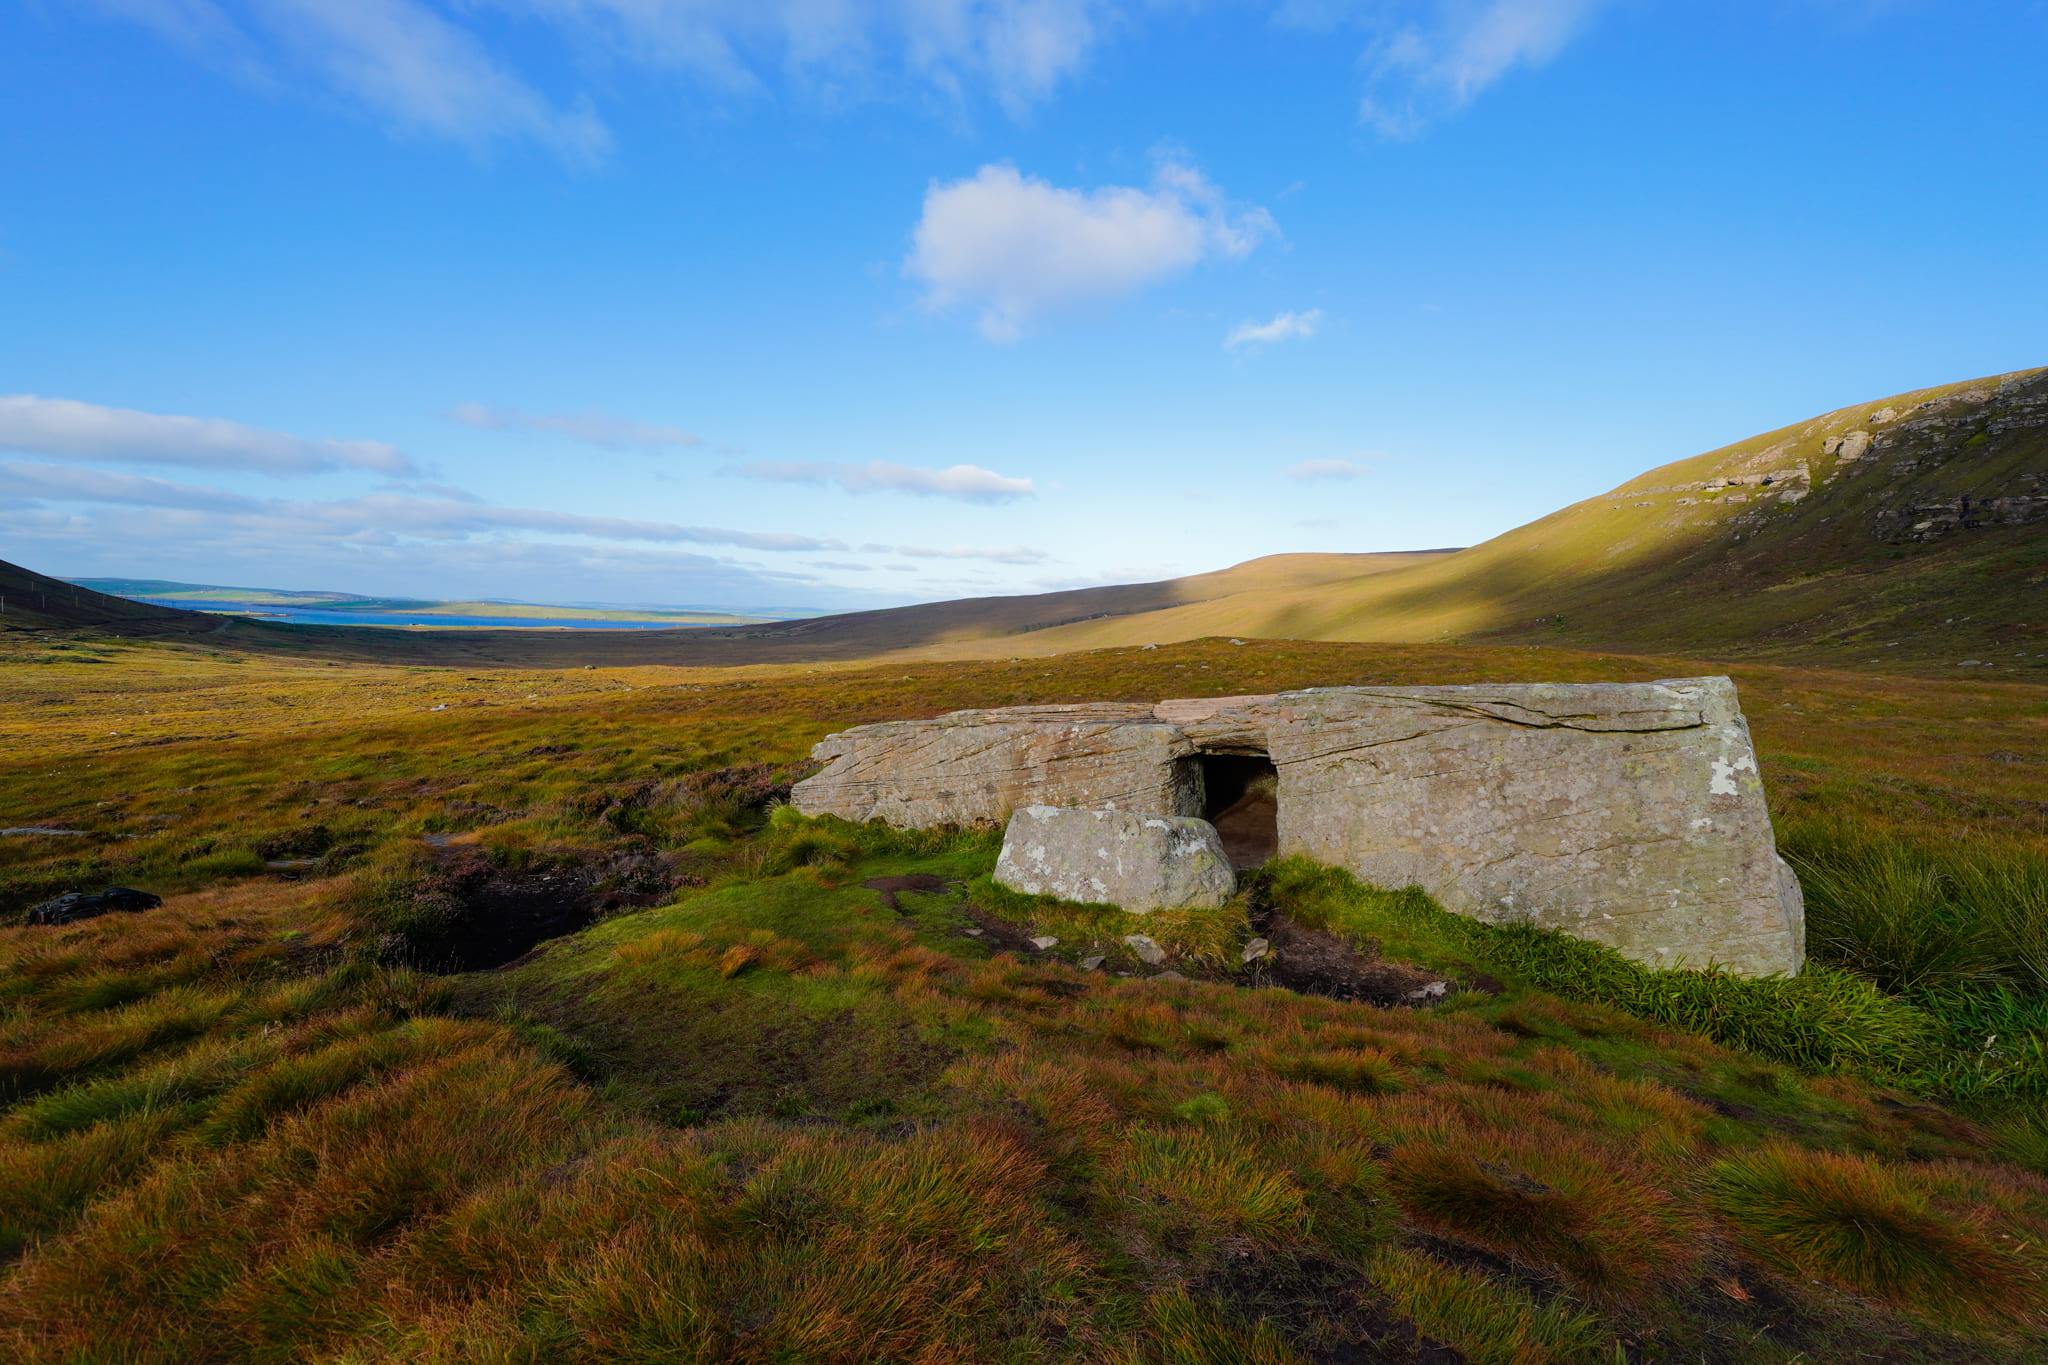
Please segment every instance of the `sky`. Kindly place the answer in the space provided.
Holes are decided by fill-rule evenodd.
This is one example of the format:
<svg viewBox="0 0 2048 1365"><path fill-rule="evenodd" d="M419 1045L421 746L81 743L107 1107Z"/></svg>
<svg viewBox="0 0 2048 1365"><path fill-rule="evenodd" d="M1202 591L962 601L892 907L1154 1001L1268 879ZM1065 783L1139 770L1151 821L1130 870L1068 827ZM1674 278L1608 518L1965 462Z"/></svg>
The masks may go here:
<svg viewBox="0 0 2048 1365"><path fill-rule="evenodd" d="M1396 550L1472 544L1663 464L1852 402L2048 362L2048 0L528 0L19 0L0 7L0 557L49 573L456 598L827 609L1159 579L1283 552Z"/></svg>

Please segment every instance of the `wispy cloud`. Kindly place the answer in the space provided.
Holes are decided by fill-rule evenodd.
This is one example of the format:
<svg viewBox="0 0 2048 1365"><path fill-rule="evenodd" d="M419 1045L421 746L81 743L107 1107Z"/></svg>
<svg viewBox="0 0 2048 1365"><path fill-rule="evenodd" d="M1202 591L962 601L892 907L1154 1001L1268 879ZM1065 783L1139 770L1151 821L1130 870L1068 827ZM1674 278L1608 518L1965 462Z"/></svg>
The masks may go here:
<svg viewBox="0 0 2048 1365"><path fill-rule="evenodd" d="M418 472L411 459L390 444L363 440L309 439L221 419L155 414L76 401L23 394L0 396L0 448L66 460L167 465L206 469L238 469L278 476L309 474L346 467L405 477Z"/></svg>
<svg viewBox="0 0 2048 1365"><path fill-rule="evenodd" d="M1224 342L1226 349L1235 349L1248 345L1265 345L1292 338L1305 338L1314 336L1324 316L1320 309L1311 309L1301 313L1281 312L1267 323L1257 323L1247 320L1231 330Z"/></svg>
<svg viewBox="0 0 2048 1365"><path fill-rule="evenodd" d="M850 493L889 491L983 503L1006 502L1035 495L1031 479L1008 477L977 466L961 464L945 469L921 468L874 460L866 464L756 461L741 465L731 471L753 480L837 486Z"/></svg>
<svg viewBox="0 0 2048 1365"><path fill-rule="evenodd" d="M77 0L100 11L143 25L215 69L272 93L323 85L400 135L442 138L480 149L509 141L540 146L579 166L600 163L611 149L611 133L584 96L550 96L519 67L609 62L674 75L723 99L772 98L785 91L828 108L870 99L913 99L956 119L984 97L1018 119L1074 78L1108 39L1182 6L1158 0L443 0ZM1359 116L1387 136L1412 137L1437 118L1463 107L1507 72L1551 61L1608 0L1257 0L1280 23L1324 29L1361 28L1371 35L1362 63L1369 79ZM522 22L518 46L504 38L496 15ZM1001 312L989 326L1006 335Z"/></svg>
<svg viewBox="0 0 2048 1365"><path fill-rule="evenodd" d="M498 431L523 430L554 434L605 448L651 450L700 447L706 444L702 437L675 427L648 424L593 411L575 415L532 414L514 409L494 408L474 403L462 403L450 411L450 418L473 429Z"/></svg>
<svg viewBox="0 0 2048 1365"><path fill-rule="evenodd" d="M828 103L899 95L912 86L954 107L983 91L1013 116L1021 116L1084 65L1105 34L1136 8L1130 0L598 0L475 0L439 7L420 0L86 0L105 13L141 24L209 65L277 91L288 89L309 73L399 133L429 135L479 147L502 141L530 141L580 165L601 161L610 149L611 134L585 100L552 100L519 74L504 47L493 50L481 17L489 10L511 15L576 55L676 73L727 96L763 93L779 83Z"/></svg>
<svg viewBox="0 0 2048 1365"><path fill-rule="evenodd" d="M1367 23L1378 32L1365 57L1370 86L1360 105L1360 119L1388 138L1409 138L1419 135L1432 121L1465 108L1485 90L1517 67L1539 67L1553 60L1611 0L1434 0L1425 16L1395 17L1399 12L1380 11Z"/></svg>
<svg viewBox="0 0 2048 1365"><path fill-rule="evenodd" d="M1297 463L1289 466L1283 471L1287 477L1301 481L1332 480L1347 480L1356 478L1372 472L1372 467L1369 463L1340 459L1317 459Z"/></svg>
<svg viewBox="0 0 2048 1365"><path fill-rule="evenodd" d="M553 511L495 506L471 500L387 492L336 500L264 499L222 490L184 485L152 477L43 464L0 463L0 504L19 506L78 503L131 506L210 515L216 530L260 531L282 538L337 538L387 542L403 537L432 541L458 541L507 532L531 532L621 542L705 544L772 552L845 552L843 541L779 532L759 532ZM172 537L181 528L175 524L164 527L159 539Z"/></svg>
<svg viewBox="0 0 2048 1365"><path fill-rule="evenodd" d="M1005 547L956 546L944 549L906 546L898 547L897 552L906 557L928 559L979 560L1005 564L1026 565L1044 562L1049 556L1044 552L1023 545Z"/></svg>
<svg viewBox="0 0 2048 1365"><path fill-rule="evenodd" d="M438 137L481 149L500 142L523 141L543 147L575 165L600 163L611 149L610 133L584 99L563 106L545 96L490 52L479 33L417 0L97 0L96 8L146 26L202 61L266 90L282 91L316 81L356 105L396 134Z"/></svg>
<svg viewBox="0 0 2048 1365"><path fill-rule="evenodd" d="M414 0L257 0L256 11L265 26L331 83L400 130L416 130L477 146L508 139L531 140L576 163L596 163L610 148L609 131L587 106L561 109L494 60L475 35Z"/></svg>
<svg viewBox="0 0 2048 1365"><path fill-rule="evenodd" d="M1150 189L1112 185L1091 190L1061 188L1002 164L985 165L973 177L929 186L903 273L924 285L926 305L935 310L978 308L980 332L991 341L1014 341L1030 321L1061 309L1126 295L1189 269L1208 258L1242 258L1278 228L1264 208L1234 208L1198 171L1178 160L1163 161Z"/></svg>
<svg viewBox="0 0 2048 1365"><path fill-rule="evenodd" d="M500 8L548 17L587 36L597 35L625 60L686 70L729 90L752 90L767 86L779 73L813 92L886 94L908 80L957 103L973 89L985 90L1013 116L1021 115L1084 65L1106 31L1136 7L1125 0L795 0L496 0Z"/></svg>

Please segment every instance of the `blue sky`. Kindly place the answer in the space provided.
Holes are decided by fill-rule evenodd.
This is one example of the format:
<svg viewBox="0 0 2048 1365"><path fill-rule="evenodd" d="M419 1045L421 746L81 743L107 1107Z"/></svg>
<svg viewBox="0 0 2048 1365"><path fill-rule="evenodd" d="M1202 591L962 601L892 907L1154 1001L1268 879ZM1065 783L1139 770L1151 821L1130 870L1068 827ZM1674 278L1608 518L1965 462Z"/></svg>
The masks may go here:
<svg viewBox="0 0 2048 1365"><path fill-rule="evenodd" d="M2043 168L2048 166L2048 4L1853 0L545 0L32 0L0 9L0 556L49 572L432 595L832 608L1164 577L1280 552L1471 544L1659 464L1837 406L1922 385L2048 363Z"/></svg>

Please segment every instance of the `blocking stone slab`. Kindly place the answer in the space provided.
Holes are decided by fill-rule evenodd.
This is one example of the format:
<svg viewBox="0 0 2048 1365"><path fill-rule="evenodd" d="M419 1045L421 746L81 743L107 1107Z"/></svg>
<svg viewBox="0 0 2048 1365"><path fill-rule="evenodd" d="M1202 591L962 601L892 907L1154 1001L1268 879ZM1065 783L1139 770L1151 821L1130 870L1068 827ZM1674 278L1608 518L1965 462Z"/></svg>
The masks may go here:
<svg viewBox="0 0 2048 1365"><path fill-rule="evenodd" d="M998 884L1027 894L1056 896L1069 901L1112 904L1135 914L1176 907L1220 908L1235 891L1235 872L1215 827L1200 818L1032 805L1016 812L1009 822L994 876Z"/></svg>
<svg viewBox="0 0 2048 1365"><path fill-rule="evenodd" d="M910 826L1004 822L1029 804L1218 819L1247 766L1269 761L1276 778L1271 846L1345 868L1371 885L1423 887L1449 909L1490 922L1527 922L1599 941L1651 966L1721 966L1745 976L1797 971L1804 958L1803 906L1797 881L1778 857L1753 749L1731 680L1711 677L1636 683L1322 688L1262 696L985 710L853 729L827 738L813 752L827 766L793 791L799 810Z"/></svg>

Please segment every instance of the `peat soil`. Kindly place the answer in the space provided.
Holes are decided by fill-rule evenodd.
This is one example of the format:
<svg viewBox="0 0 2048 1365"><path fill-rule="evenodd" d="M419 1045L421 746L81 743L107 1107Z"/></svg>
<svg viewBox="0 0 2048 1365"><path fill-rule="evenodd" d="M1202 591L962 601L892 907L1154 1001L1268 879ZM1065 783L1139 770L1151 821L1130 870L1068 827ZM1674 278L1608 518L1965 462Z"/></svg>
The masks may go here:
<svg viewBox="0 0 2048 1365"><path fill-rule="evenodd" d="M1382 957L1373 943L1361 944L1328 931L1306 927L1282 913L1267 906L1253 913L1254 929L1270 944L1268 953L1245 968L1258 985L1277 985L1298 993L1385 1006L1422 1006L1467 989L1498 996L1504 988L1499 981L1469 966L1454 976Z"/></svg>
<svg viewBox="0 0 2048 1365"><path fill-rule="evenodd" d="M626 855L598 861L560 863L524 868L499 868L468 848L445 845L431 847L439 865L436 892L445 910L433 927L394 937L387 954L419 970L443 975L501 968L519 962L542 943L580 931L608 912L659 905L668 891L686 882L660 855Z"/></svg>
<svg viewBox="0 0 2048 1365"><path fill-rule="evenodd" d="M1248 964L1216 964L1171 958L1153 967L1140 962L1122 941L1106 940L1098 945L1063 943L1041 950L1031 930L971 903L961 907L973 926L963 931L997 952L1008 952L1027 960L1083 961L1100 954L1103 968L1125 976L1171 974L1250 988L1279 987L1303 994L1383 1006L1420 1007L1467 989L1497 995L1505 988L1495 979L1469 966L1452 975L1381 957L1375 945L1356 942L1328 931L1304 926L1270 906L1255 906L1252 916L1253 933L1267 942L1266 952ZM925 874L870 879L861 885L880 894L886 908L899 913L898 892L932 893L963 887L963 883Z"/></svg>

